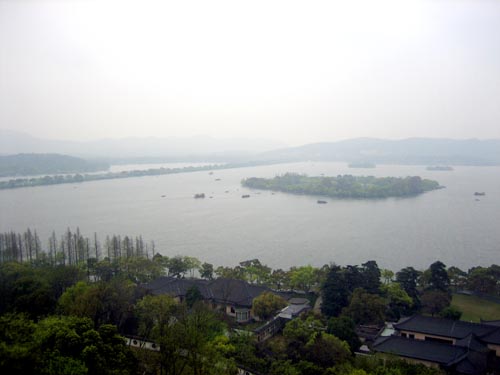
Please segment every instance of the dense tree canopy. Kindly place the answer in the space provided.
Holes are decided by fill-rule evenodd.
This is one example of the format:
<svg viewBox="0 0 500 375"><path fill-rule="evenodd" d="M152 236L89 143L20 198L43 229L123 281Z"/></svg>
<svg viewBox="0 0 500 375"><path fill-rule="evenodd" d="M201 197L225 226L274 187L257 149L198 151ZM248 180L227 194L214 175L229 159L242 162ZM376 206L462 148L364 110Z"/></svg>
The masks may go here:
<svg viewBox="0 0 500 375"><path fill-rule="evenodd" d="M346 315L353 319L354 322L358 324L379 324L384 323L386 306L385 301L378 295L369 293L360 287L353 291L349 305L343 309L342 314Z"/></svg>
<svg viewBox="0 0 500 375"><path fill-rule="evenodd" d="M291 173L287 173L270 179L253 177L242 180L242 185L250 188L272 190L298 194L305 194L334 197L335 198L379 198L412 196L428 191L440 188L439 183L435 181L423 179L417 176L401 178L390 177L380 178L369 176L365 177L348 175L333 177L312 177Z"/></svg>
<svg viewBox="0 0 500 375"><path fill-rule="evenodd" d="M450 306L450 284L465 286L476 292L498 295L499 266L471 268L467 273L435 261L424 273L408 267L397 272L394 280L390 272L380 270L376 262L369 261L361 265L311 267L305 266L273 270L256 259L245 261L233 267L215 267L188 256L168 257L155 252L153 243L149 253L140 238L109 236L102 248L96 237L91 241L68 230L58 245L50 238L49 244L52 254L37 247L34 232L27 232L20 236L8 234L0 238L0 373L81 374L152 374L163 373L183 375L204 374L234 374L236 364L263 373L280 373L315 375L404 375L435 375L438 371L391 361L391 368L384 367L377 358L364 362L350 355L361 345L354 330L355 324L380 323L384 318L393 319L418 311L454 319L460 318L460 312ZM321 285L322 314L312 312L290 321L281 333L258 345L248 333L253 329L239 325L223 314L203 303L200 291L196 288L189 289L182 304L167 295L147 295L141 284L166 273L180 278L193 276L197 268L205 277L228 276L277 289L286 289L286 294L293 295L292 289L309 292L308 297L314 296ZM269 318L286 303L271 293L255 299L254 312L264 319ZM159 351L129 350L119 333L154 341Z"/></svg>
<svg viewBox="0 0 500 375"><path fill-rule="evenodd" d="M133 356L122 337L117 334L116 326L108 325L103 325L96 330L92 322L85 318L52 316L35 323L20 315L8 315L0 317L1 330L0 345L0 367L3 373L32 373L52 375L89 374L135 374L135 362Z"/></svg>
<svg viewBox="0 0 500 375"><path fill-rule="evenodd" d="M323 314L328 317L338 316L344 307L348 305L349 301L349 288L344 273L340 267L335 265L331 267L325 282L322 288L322 302L321 309Z"/></svg>
<svg viewBox="0 0 500 375"><path fill-rule="evenodd" d="M361 345L361 341L355 331L355 323L351 317L345 316L339 317L333 317L328 320L327 333L332 334L342 340L346 341L348 343L351 353L357 351Z"/></svg>
<svg viewBox="0 0 500 375"><path fill-rule="evenodd" d="M282 297L275 294L271 292L263 292L260 296L256 297L253 301L252 309L255 315L264 320L266 320L273 316L274 314L286 306L287 304L286 300Z"/></svg>

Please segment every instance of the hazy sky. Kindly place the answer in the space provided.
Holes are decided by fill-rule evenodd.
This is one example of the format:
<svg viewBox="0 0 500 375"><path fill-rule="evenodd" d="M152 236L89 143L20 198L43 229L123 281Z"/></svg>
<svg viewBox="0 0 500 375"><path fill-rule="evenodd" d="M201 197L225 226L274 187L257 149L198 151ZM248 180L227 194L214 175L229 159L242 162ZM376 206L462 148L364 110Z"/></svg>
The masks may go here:
<svg viewBox="0 0 500 375"><path fill-rule="evenodd" d="M203 134L218 137L262 137L281 140L291 145L364 136L399 138L414 136L500 138L500 1L477 0L465 1L424 0L264 1L183 1L0 0L0 127L21 130L41 137L65 139L89 139L124 136L189 136Z"/></svg>

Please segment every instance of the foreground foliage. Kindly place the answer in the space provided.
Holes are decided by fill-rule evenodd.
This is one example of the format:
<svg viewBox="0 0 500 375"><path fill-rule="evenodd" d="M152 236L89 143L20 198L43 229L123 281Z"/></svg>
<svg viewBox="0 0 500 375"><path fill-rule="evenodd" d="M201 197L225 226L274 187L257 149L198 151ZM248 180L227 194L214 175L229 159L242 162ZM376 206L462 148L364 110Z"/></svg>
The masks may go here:
<svg viewBox="0 0 500 375"><path fill-rule="evenodd" d="M498 290L497 266L472 268L468 273L436 261L426 270L420 271L407 267L395 273L389 270L381 270L375 261L342 267L332 264L317 268L310 266L293 267L288 270L273 270L256 259L245 261L234 267L215 267L188 256L167 257L156 254L150 258L140 237L131 242L129 237L113 236L102 250L92 245L98 258L88 258L87 243L79 233L72 234L68 231L59 245L54 247L56 256L46 257L46 253L29 234L4 236L0 248L18 261L10 262L4 257L0 267L0 373L41 374L163 374L182 375L211 374L235 374L237 366L265 374L320 375L350 374L355 375L435 375L440 371L393 361L388 365L376 357L361 360L352 356L361 344L355 330L355 324L376 324L421 311L457 319L462 312L450 306L452 289L469 287L473 290L491 290L493 299ZM286 289L289 295L308 297L314 306L314 297L321 293L323 314L311 313L289 322L280 333L264 343L257 343L253 337L230 329L238 325L222 313L208 308L197 288L190 289L181 303L166 295L148 295L140 285L161 275L181 278L194 275L197 269L208 279L216 277L233 277L277 289ZM269 292L254 300L254 313L264 318L271 318L285 303L274 294ZM159 352L126 347L124 338L117 333L153 341L160 347ZM101 252L108 253L112 257L101 257Z"/></svg>
<svg viewBox="0 0 500 375"><path fill-rule="evenodd" d="M118 335L116 327L111 325L103 325L96 329L91 321L85 318L50 316L36 323L30 320L23 315L5 315L0 318L0 367L2 373L45 374L75 375L94 374L134 374L136 364L130 351L122 337Z"/></svg>

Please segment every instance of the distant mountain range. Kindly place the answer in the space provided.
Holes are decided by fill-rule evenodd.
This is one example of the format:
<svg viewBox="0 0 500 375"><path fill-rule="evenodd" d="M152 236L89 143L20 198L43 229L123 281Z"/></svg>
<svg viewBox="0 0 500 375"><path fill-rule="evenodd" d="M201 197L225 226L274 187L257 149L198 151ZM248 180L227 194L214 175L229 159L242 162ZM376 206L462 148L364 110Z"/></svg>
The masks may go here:
<svg viewBox="0 0 500 375"><path fill-rule="evenodd" d="M97 158L109 160L118 159L124 162L137 158L146 162L158 160L178 160L193 161L209 159L215 161L230 159L234 161L247 159L252 155L265 151L283 147L284 143L277 142L265 139L247 139L241 138L221 139L205 136L178 138L157 138L153 137L141 138L127 138L105 139L93 141L75 141L53 140L39 138L17 131L0 129L0 154L6 155L24 153L53 153L64 154L88 158Z"/></svg>
<svg viewBox="0 0 500 375"><path fill-rule="evenodd" d="M399 140L389 140L370 138L358 138L335 142L314 143L296 147L283 148L279 142L262 139L217 139L210 137L172 138L133 138L111 139L84 142L49 140L33 137L27 134L9 130L0 130L0 154L37 153L58 153L93 159L98 158L112 164L121 163L145 163L182 161L187 162L230 162L235 163L256 162L335 161L354 163L444 165L500 165L500 139L487 140L469 139L465 140L422 138L411 138Z"/></svg>
<svg viewBox="0 0 500 375"><path fill-rule="evenodd" d="M303 161L307 160L324 161L363 162L386 164L457 165L500 165L500 140L484 140L470 139L464 140L421 138L412 138L400 140L388 140L369 138L358 138L338 142L309 144L298 147L280 149L262 153L258 156L257 160L261 160L282 162Z"/></svg>

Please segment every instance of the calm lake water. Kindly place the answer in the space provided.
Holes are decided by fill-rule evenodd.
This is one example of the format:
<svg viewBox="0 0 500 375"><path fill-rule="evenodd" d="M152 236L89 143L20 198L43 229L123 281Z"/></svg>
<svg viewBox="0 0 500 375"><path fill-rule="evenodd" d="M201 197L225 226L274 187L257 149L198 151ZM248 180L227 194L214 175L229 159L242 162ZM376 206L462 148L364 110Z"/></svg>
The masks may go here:
<svg viewBox="0 0 500 375"><path fill-rule="evenodd" d="M240 261L256 258L274 268L287 268L294 265L310 264L317 266L332 262L343 265L361 263L371 259L376 260L380 267L396 270L409 265L422 269L439 259L449 266L454 265L466 269L474 265L500 264L500 167L456 167L453 172L427 171L424 166L383 165L373 169L350 169L343 163L316 163L307 162L214 171L212 176L207 171L181 174L101 181L0 191L0 231L23 231L28 227L36 229L45 243L53 229L59 237L67 227L75 229L78 225L83 234L90 237L96 232L103 243L107 234L142 235L145 240L154 240L158 251L169 256L180 254L193 256L216 265L235 265ZM375 200L336 200L327 198L328 204L318 206L316 197L254 191L241 187L240 180L247 177L272 177L287 172L296 172L316 175L335 176L339 174L394 176L416 175L437 180L447 188L411 198ZM194 193L206 193L207 199L193 199ZM483 191L487 194L476 201L475 191ZM242 194L251 194L249 199L241 199Z"/></svg>

